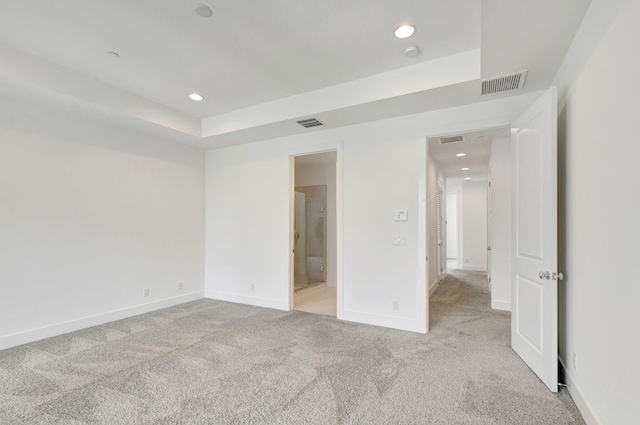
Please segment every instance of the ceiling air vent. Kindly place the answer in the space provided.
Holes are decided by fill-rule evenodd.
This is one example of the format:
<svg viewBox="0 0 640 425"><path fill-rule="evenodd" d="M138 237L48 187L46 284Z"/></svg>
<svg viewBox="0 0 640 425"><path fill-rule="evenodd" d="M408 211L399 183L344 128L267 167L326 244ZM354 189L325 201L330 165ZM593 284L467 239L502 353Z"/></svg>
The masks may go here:
<svg viewBox="0 0 640 425"><path fill-rule="evenodd" d="M439 140L440 144L444 144L455 143L464 141L464 136L462 135L456 135L458 136L454 136L440 137Z"/></svg>
<svg viewBox="0 0 640 425"><path fill-rule="evenodd" d="M527 74L527 71L521 71L521 72L493 78L481 81L482 96L511 90L522 89L524 85Z"/></svg>
<svg viewBox="0 0 640 425"><path fill-rule="evenodd" d="M323 125L323 123L318 120L314 118L309 118L311 119L300 120L302 121L297 121L297 123L306 128L309 128Z"/></svg>

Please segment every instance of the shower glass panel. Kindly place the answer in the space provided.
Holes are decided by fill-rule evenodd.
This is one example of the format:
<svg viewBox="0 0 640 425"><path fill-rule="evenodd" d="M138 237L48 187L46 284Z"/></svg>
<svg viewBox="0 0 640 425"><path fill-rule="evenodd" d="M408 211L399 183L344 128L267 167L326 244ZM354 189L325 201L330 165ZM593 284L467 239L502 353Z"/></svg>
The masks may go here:
<svg viewBox="0 0 640 425"><path fill-rule="evenodd" d="M303 289L314 284L326 281L326 185L295 187L295 219L294 223L295 235L294 262L294 278L295 290Z"/></svg>

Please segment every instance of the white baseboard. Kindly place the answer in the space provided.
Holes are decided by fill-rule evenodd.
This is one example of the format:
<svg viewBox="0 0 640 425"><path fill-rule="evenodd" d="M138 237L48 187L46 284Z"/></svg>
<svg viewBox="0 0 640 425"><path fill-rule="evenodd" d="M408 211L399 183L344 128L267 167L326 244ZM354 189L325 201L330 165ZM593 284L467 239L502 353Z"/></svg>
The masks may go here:
<svg viewBox="0 0 640 425"><path fill-rule="evenodd" d="M9 348L83 329L126 318L185 303L203 298L203 291L198 291L192 293L117 310L107 312L47 326L0 337L0 350Z"/></svg>
<svg viewBox="0 0 640 425"><path fill-rule="evenodd" d="M590 405L584 398L578 386L575 381L567 370L564 362L561 358L560 361L561 367L563 368L565 380L568 387L568 390L579 411L587 425L601 425L602 423L598 419Z"/></svg>
<svg viewBox="0 0 640 425"><path fill-rule="evenodd" d="M429 295L432 295L435 290L439 284L441 280L442 279L437 279L429 288Z"/></svg>
<svg viewBox="0 0 640 425"><path fill-rule="evenodd" d="M511 311L511 301L510 301L491 300L491 305L492 309L506 311Z"/></svg>
<svg viewBox="0 0 640 425"><path fill-rule="evenodd" d="M464 265L463 265L459 267L459 268L463 270L487 272L487 267L485 266Z"/></svg>
<svg viewBox="0 0 640 425"><path fill-rule="evenodd" d="M258 297L219 291L205 291L205 298L231 302L241 304L251 305L261 307L270 308L287 311L289 310L288 300L284 300L272 298Z"/></svg>
<svg viewBox="0 0 640 425"><path fill-rule="evenodd" d="M376 314L361 312L353 310L349 310L343 309L340 320L383 327L420 333L426 333L426 323L413 319L401 318Z"/></svg>

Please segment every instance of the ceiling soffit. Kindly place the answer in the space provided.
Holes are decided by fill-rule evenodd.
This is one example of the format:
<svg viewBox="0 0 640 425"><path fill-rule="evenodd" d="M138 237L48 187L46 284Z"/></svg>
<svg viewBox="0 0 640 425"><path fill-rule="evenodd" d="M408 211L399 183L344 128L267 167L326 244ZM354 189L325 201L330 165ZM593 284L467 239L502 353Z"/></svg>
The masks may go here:
<svg viewBox="0 0 640 425"><path fill-rule="evenodd" d="M347 16L357 16L354 10L336 18L334 11L357 6L361 0L347 6L340 0L329 0L337 5L317 5L317 12L290 0L274 0L274 10L292 8L291 14L309 28L294 41L285 43L289 51L274 47L275 41L297 38L287 31L301 30L285 25L278 28L268 25L267 10L249 10L238 1L234 7L223 2L211 4L218 25L226 28L233 19L247 20L246 25L262 22L245 34L236 34L241 43L256 40L256 49L269 51L269 58L255 57L248 51L218 52L223 72L204 59L171 65L159 63L148 69L163 54L158 44L150 44L140 55L152 55L129 76L125 75L104 57L90 57L83 63L76 58L97 44L106 52L111 49L100 36L113 32L112 23L118 13L138 11L120 21L123 26L121 46L138 46L129 25L155 33L160 44L165 43L165 52L213 48L192 38L200 32L213 31L204 27L207 22L193 13L187 16L177 6L180 2L158 0L150 11L144 3L116 0L108 5L88 7L78 0L76 10L67 18L64 10L49 10L51 3L43 0L9 3L0 20L0 92L121 124L183 143L210 148L339 127L352 124L534 92L549 86L589 4L589 0L569 0L559 8L554 0L522 0L517 7L509 0L456 0L451 2L406 0L365 13L355 25L365 26L353 40L337 33ZM30 26L38 22L53 36L56 24L61 25L79 9L96 14L93 21L83 21L75 27L84 37L69 38L68 45L74 55L54 51L46 42L46 33L26 32L20 18L29 18L29 12L19 8L26 4L32 6ZM523 90L480 97L480 78L521 71L531 67ZM234 90L226 95L227 109L206 108L217 101L205 93L205 107L186 100L188 80L193 86L215 81ZM308 82L292 81L288 84L273 69L287 67L302 60L313 64L305 73L296 76ZM407 20L417 25L416 39L404 41L389 39L388 28ZM460 37L433 33L425 19L426 14L451 26L463 24ZM505 13L525 12L533 7L553 17L545 20L510 19ZM414 61L401 55L402 47L418 42L424 54ZM306 42L312 54L320 57L316 64L310 56L290 54L300 42ZM294 121L314 117L326 125L318 128L302 129ZM526 35L528 42L518 46L513 43L513 31ZM174 74L179 93L167 81L167 72ZM249 79L267 90L262 93L251 85L243 86ZM145 80L150 84L140 88L132 86L133 82ZM191 25L194 29L180 33L181 25ZM243 73L245 80L233 78L234 72ZM232 33L225 39L235 47ZM399 57L390 58L387 52L391 49ZM287 17L280 16L271 23L276 24ZM321 16L325 22L308 22ZM265 33L262 41L256 31Z"/></svg>

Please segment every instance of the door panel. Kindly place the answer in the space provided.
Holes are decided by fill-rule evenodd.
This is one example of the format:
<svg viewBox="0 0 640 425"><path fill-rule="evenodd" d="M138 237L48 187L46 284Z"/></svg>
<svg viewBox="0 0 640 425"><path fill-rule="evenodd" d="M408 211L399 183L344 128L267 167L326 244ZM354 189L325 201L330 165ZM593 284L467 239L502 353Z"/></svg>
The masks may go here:
<svg viewBox="0 0 640 425"><path fill-rule="evenodd" d="M491 164L490 169L488 177L487 200L487 279L490 293L492 290L491 282L492 282L491 274L492 268L492 247L491 249L493 235L492 228L493 225L492 220L492 190L491 183L492 179L491 174Z"/></svg>
<svg viewBox="0 0 640 425"><path fill-rule="evenodd" d="M535 349L541 354L543 351L542 340L543 328L543 324L541 312L543 305L543 286L537 282L518 276L517 275L516 290L519 293L518 300L528 300L520 304L516 310L519 317L516 321L518 327L517 333Z"/></svg>
<svg viewBox="0 0 640 425"><path fill-rule="evenodd" d="M513 189L513 266L514 270L512 298L512 347L525 362L553 392L557 392L558 363L557 282L554 278L557 268L557 99L556 88L551 88L513 123L512 137Z"/></svg>

